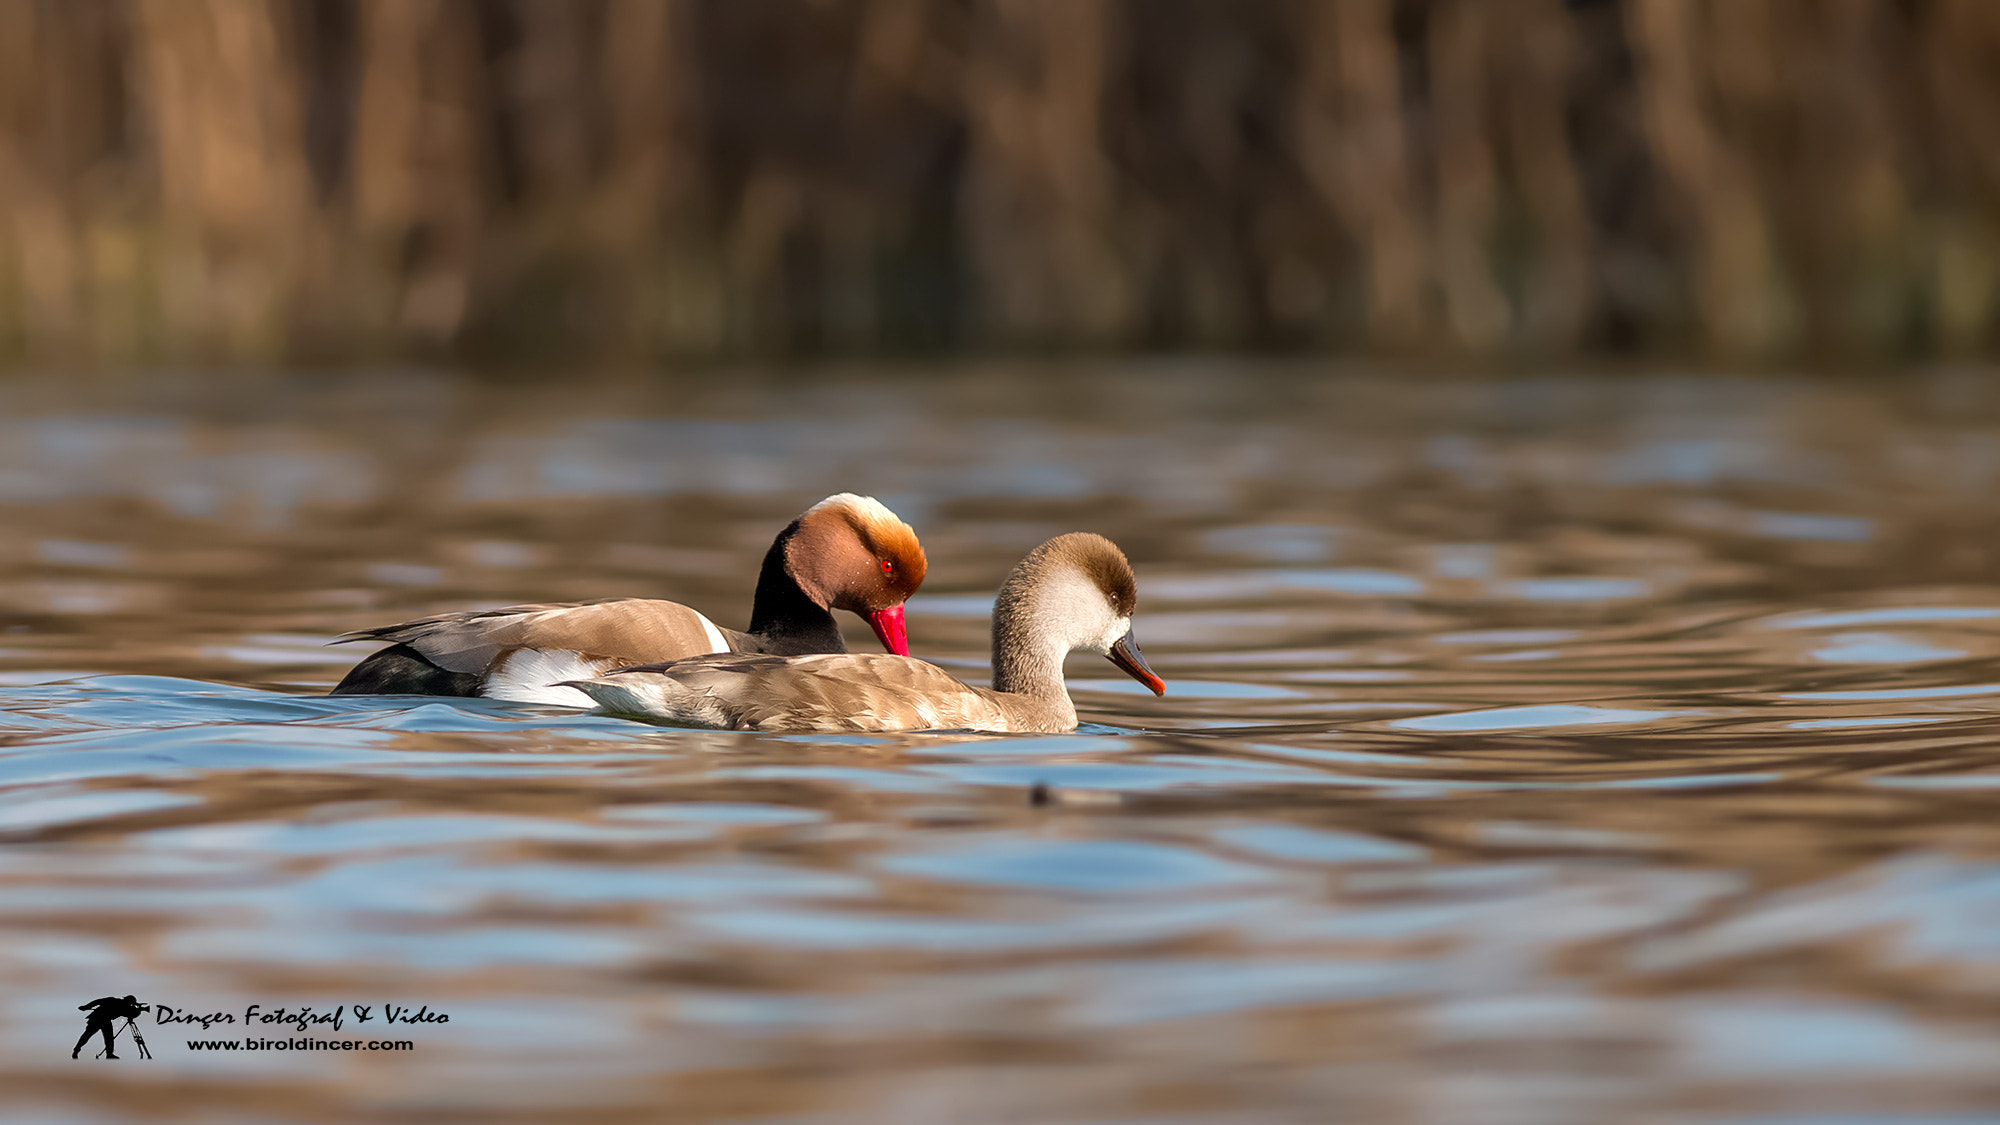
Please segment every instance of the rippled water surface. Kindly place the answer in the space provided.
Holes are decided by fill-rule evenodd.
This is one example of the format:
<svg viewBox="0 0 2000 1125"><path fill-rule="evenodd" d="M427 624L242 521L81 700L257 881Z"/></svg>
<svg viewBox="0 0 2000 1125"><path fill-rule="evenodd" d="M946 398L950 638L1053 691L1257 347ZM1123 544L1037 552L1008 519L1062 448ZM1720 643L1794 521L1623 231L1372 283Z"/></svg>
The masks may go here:
<svg viewBox="0 0 2000 1125"><path fill-rule="evenodd" d="M477 384L410 372L222 384L168 375L136 389L39 378L0 384L0 1099L6 1120L766 1121L1975 1122L2000 1109L2000 379L1962 370L1865 381L1648 376L1479 380L1213 365L677 377L666 383ZM338 632L445 609L626 594L678 598L741 626L761 551L790 515L835 489L873 493L915 524L932 576L908 612L916 652L981 678L991 589L1020 554L1054 532L1091 528L1120 541L1140 572L1139 640L1171 692L1157 701L1094 656L1069 664L1085 728L1070 736L807 737L679 731L534 705L322 695L361 651L323 647ZM450 1022L396 1026L408 1052L194 1051L189 1038L297 1035L239 1022L248 1006L347 1010L345 1037L376 1037L351 1006L424 1005ZM239 1013L237 1025L140 1024L155 1057L70 1061L83 1001L124 992L187 1012Z"/></svg>

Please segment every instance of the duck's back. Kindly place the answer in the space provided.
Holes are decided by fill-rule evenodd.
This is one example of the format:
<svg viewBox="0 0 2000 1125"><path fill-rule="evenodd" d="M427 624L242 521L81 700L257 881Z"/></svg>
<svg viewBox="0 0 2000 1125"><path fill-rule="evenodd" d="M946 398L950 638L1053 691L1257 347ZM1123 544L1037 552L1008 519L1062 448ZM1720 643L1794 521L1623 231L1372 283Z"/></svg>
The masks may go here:
<svg viewBox="0 0 2000 1125"><path fill-rule="evenodd" d="M963 729L1009 731L1045 729L1016 702L959 681L940 668L917 659L877 653L781 657L758 654L725 654L694 657L665 665L623 669L578 686L608 710L721 729L785 732L882 732Z"/></svg>
<svg viewBox="0 0 2000 1125"><path fill-rule="evenodd" d="M496 698L588 705L566 689L551 694L546 688L556 680L594 674L616 667L745 648L746 635L720 628L693 608L674 602L650 599L613 599L597 602L519 605L494 610L444 614L347 635L344 639L379 639L397 643L358 666L334 692L340 694L399 692L486 695ZM453 690L442 691L420 680L414 672L449 677ZM405 676L389 677L381 670L397 659L416 671Z"/></svg>
<svg viewBox="0 0 2000 1125"><path fill-rule="evenodd" d="M385 639L421 644L429 653L463 653L468 662L490 660L494 650L522 647L571 651L628 662L665 660L730 650L732 644L724 631L700 612L680 603L653 599L623 598L592 602L517 606L499 610L444 615L409 623Z"/></svg>

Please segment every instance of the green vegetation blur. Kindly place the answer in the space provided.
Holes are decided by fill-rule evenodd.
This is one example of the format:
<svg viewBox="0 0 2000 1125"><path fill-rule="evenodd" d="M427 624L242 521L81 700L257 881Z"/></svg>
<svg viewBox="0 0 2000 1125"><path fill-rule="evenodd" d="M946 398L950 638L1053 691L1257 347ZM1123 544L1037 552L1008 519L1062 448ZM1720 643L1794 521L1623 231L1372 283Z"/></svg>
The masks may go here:
<svg viewBox="0 0 2000 1125"><path fill-rule="evenodd" d="M1192 349L1474 356L1661 355L1740 360L1838 355L1885 359L1990 353L2000 284L2000 5L1982 0L152 0L0 0L0 359L13 364L417 360L645 361L791 356Z"/></svg>

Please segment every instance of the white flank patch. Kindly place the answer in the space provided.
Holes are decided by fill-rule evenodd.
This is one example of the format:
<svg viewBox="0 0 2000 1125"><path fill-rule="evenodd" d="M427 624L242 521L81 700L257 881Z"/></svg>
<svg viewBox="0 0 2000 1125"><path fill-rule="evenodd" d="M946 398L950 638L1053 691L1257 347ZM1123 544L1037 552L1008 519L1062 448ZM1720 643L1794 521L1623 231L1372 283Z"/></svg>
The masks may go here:
<svg viewBox="0 0 2000 1125"><path fill-rule="evenodd" d="M695 613L703 628L708 642L711 647L705 651L711 653L727 653L731 651L726 640L719 629L710 619L696 611L690 611Z"/></svg>
<svg viewBox="0 0 2000 1125"><path fill-rule="evenodd" d="M520 649L508 654L489 672L480 694L494 699L588 709L596 704L578 689L559 685L561 681L592 679L602 673L608 666L586 661L573 651L547 651Z"/></svg>

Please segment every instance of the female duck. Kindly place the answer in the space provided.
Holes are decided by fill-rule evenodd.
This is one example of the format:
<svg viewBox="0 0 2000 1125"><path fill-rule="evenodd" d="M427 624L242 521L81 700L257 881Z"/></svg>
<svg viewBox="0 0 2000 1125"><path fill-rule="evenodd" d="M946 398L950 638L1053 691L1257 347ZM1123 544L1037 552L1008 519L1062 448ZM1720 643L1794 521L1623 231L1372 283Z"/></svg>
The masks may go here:
<svg viewBox="0 0 2000 1125"><path fill-rule="evenodd" d="M1010 574L997 596L992 625L992 688L965 685L934 665L903 656L872 654L792 656L709 655L651 667L627 668L572 684L608 711L703 727L761 731L882 732L942 729L1050 733L1074 730L1079 720L1063 680L1063 658L1076 649L1099 653L1160 696L1166 685L1150 670L1132 637L1130 621L1136 602L1135 577L1124 555L1110 540L1091 533L1070 533L1051 540L1032 551Z"/></svg>
<svg viewBox="0 0 2000 1125"><path fill-rule="evenodd" d="M557 681L597 676L615 668L712 653L845 653L845 647L830 608L863 615L886 648L901 655L908 652L903 603L923 583L927 559L912 529L873 498L841 493L819 502L790 523L775 539L762 564L747 633L721 628L691 607L658 599L615 599L582 603L523 605L484 611L449 613L343 635L342 641L369 639L395 642L350 670L333 694L416 694L473 696L580 707L591 707L591 699Z"/></svg>

